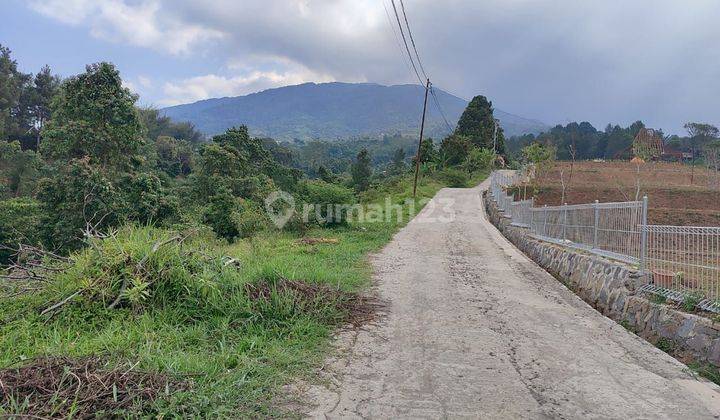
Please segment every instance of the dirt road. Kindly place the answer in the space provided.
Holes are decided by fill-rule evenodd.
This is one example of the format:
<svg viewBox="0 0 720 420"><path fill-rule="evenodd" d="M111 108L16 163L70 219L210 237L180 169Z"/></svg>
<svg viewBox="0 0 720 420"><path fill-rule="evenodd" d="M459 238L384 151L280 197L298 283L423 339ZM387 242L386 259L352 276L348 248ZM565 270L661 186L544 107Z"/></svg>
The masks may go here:
<svg viewBox="0 0 720 420"><path fill-rule="evenodd" d="M309 417L418 418L714 418L720 414L720 394L716 385L696 380L682 364L593 310L566 288L514 248L484 217L480 194L482 186L474 189L446 189L373 260L379 295L390 303L387 315L378 325L367 327L364 331L343 333L338 339L339 353L326 365L327 385L310 387L304 394L314 408ZM452 201L452 212L441 211ZM443 220L453 212L452 221Z"/></svg>

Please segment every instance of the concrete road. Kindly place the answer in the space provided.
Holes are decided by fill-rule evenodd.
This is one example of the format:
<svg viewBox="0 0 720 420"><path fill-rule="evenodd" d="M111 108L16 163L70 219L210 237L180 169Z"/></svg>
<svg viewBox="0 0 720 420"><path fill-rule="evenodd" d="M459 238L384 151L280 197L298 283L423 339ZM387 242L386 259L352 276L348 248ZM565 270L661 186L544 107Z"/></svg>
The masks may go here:
<svg viewBox="0 0 720 420"><path fill-rule="evenodd" d="M482 186L472 189L444 189L373 261L379 295L389 303L388 314L382 321L361 331L342 333L337 342L339 354L325 365L326 385L307 388L304 396L314 408L308 416L320 418L715 418L720 414L720 394L716 385L693 377L687 367L593 310L564 286L520 253L485 219L481 201Z"/></svg>

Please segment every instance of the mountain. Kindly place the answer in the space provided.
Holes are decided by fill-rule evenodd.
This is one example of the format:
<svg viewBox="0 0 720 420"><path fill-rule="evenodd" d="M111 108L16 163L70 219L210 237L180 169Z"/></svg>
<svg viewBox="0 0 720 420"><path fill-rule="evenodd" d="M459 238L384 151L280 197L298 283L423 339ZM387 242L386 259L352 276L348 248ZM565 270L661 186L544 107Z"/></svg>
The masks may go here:
<svg viewBox="0 0 720 420"><path fill-rule="evenodd" d="M309 83L266 90L244 96L210 99L161 109L164 114L177 121L190 121L202 132L208 135L218 134L235 125L246 124L253 135L271 137L277 140L310 139L340 140L355 137L398 133L416 135L419 129L424 89L416 85L404 85L386 86L368 83L336 83ZM549 128L543 123L496 110L495 114L508 136L530 133L538 133ZM435 88L436 97L449 123L454 128L468 101ZM449 130L432 97L428 101L429 114L426 119L427 136L439 138L448 134Z"/></svg>

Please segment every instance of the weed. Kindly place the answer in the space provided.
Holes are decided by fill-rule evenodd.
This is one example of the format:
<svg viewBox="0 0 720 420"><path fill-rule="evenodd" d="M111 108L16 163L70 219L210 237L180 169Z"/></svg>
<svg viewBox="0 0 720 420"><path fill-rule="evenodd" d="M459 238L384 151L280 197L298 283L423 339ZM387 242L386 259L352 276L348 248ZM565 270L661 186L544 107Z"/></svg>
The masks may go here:
<svg viewBox="0 0 720 420"><path fill-rule="evenodd" d="M720 369L713 365L706 363L700 363L696 362L688 365L691 370L701 376L715 383L716 384L720 385Z"/></svg>
<svg viewBox="0 0 720 420"><path fill-rule="evenodd" d="M683 300L681 304L682 309L688 312L694 312L699 304L703 297L701 293L696 292L694 293L689 293L685 295Z"/></svg>
<svg viewBox="0 0 720 420"><path fill-rule="evenodd" d="M650 294L649 299L652 303L659 304L665 304L667 300L665 296L658 294L652 293L654 294Z"/></svg>
<svg viewBox="0 0 720 420"><path fill-rule="evenodd" d="M666 353L670 354L675 350L676 346L675 342L673 340L662 337L660 337L655 344L656 347L662 351Z"/></svg>

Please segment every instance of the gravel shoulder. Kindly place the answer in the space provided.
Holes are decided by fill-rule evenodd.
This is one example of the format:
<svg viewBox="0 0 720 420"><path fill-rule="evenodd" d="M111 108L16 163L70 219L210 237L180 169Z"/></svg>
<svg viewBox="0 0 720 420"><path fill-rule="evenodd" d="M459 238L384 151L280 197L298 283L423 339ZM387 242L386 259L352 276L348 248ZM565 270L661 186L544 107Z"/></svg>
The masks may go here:
<svg viewBox="0 0 720 420"><path fill-rule="evenodd" d="M720 414L720 387L692 375L686 366L601 315L512 246L484 217L481 195L486 183L471 189L445 189L373 259L377 295L388 303L387 314L378 322L361 330L340 332L336 341L337 352L322 369L323 384L300 386L308 418L586 418L717 418Z"/></svg>

